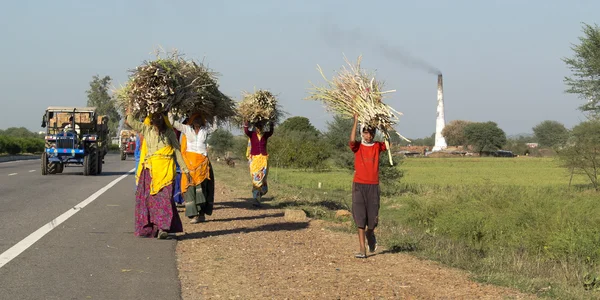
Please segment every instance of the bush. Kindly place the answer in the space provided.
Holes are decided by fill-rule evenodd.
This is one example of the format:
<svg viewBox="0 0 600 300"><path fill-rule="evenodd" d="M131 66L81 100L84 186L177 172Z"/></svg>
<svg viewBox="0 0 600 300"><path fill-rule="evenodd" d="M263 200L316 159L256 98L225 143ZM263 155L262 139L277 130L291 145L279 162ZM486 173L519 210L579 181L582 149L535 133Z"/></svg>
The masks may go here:
<svg viewBox="0 0 600 300"><path fill-rule="evenodd" d="M271 137L269 141L268 151L273 160L279 167L320 170L326 167L325 161L331 156L331 152L329 146L323 138L310 132L288 131L283 134L276 134Z"/></svg>
<svg viewBox="0 0 600 300"><path fill-rule="evenodd" d="M119 152L120 150L120 145L116 144L110 144L108 147L109 151L114 151Z"/></svg>
<svg viewBox="0 0 600 300"><path fill-rule="evenodd" d="M42 139L38 138L20 138L19 140L21 147L22 152L29 153L39 153L44 151L45 143L46 142Z"/></svg>
<svg viewBox="0 0 600 300"><path fill-rule="evenodd" d="M7 151L6 152L7 137L0 135L0 153L6 153Z"/></svg>
<svg viewBox="0 0 600 300"><path fill-rule="evenodd" d="M390 164L388 156L386 152L382 152L380 156L379 162L379 166L380 170L379 174L381 189L381 193L385 196L395 195L402 192L400 185L400 179L404 176L404 172L399 168L402 162L403 156L393 155L392 158L393 165Z"/></svg>
<svg viewBox="0 0 600 300"><path fill-rule="evenodd" d="M223 128L219 128L214 132L210 135L207 142L215 152L215 154L219 155L223 155L227 152L232 150L234 146L233 136L230 132Z"/></svg>
<svg viewBox="0 0 600 300"><path fill-rule="evenodd" d="M5 140L4 148L5 152L11 155L15 155L20 153L22 152L22 148L21 143L17 138L10 137L6 137Z"/></svg>
<svg viewBox="0 0 600 300"><path fill-rule="evenodd" d="M240 135L242 136L235 136L233 139L233 145L232 149L233 157L237 158L241 160L246 160L246 153L248 145L248 137L244 135Z"/></svg>

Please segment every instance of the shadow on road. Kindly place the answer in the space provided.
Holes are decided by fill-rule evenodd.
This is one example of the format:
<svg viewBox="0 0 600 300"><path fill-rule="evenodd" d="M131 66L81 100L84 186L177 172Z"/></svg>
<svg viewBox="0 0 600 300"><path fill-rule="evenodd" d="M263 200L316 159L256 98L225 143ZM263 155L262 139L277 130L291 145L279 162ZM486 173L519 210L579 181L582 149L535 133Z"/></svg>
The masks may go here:
<svg viewBox="0 0 600 300"><path fill-rule="evenodd" d="M309 223L307 222L287 222L283 223L269 224L260 226L252 228L240 228L223 230L200 232L188 233L177 237L177 240L200 239L213 236L220 236L229 234L244 233L272 231L290 231L301 230L307 228Z"/></svg>
<svg viewBox="0 0 600 300"><path fill-rule="evenodd" d="M402 252L413 252L417 250L417 249L416 245L410 244L406 244L404 245L395 245L383 251L372 254L369 254L369 256L383 255L388 254L394 254Z"/></svg>
<svg viewBox="0 0 600 300"><path fill-rule="evenodd" d="M240 201L234 201L214 202L215 209L218 207L224 207L242 209L250 209L254 210L258 209L263 210L274 209L278 209L278 208L267 203L266 202L272 201L273 198L263 198L261 202L263 207L259 208L253 205L255 203L253 198L236 198L236 200L242 200Z"/></svg>
<svg viewBox="0 0 600 300"><path fill-rule="evenodd" d="M255 216L237 217L233 218L217 219L210 219L206 221L210 222L222 222L237 221L248 220L261 219L272 218L283 217L285 213L276 213L272 214L264 214Z"/></svg>

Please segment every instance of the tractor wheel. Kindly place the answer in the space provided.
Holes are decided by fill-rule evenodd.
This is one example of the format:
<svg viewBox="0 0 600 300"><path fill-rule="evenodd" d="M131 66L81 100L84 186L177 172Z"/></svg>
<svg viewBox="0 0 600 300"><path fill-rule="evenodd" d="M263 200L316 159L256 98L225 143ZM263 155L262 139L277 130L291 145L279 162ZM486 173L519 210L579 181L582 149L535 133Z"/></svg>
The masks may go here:
<svg viewBox="0 0 600 300"><path fill-rule="evenodd" d="M45 152L43 152L41 158L41 171L42 175L47 175L48 173L47 169L48 163L47 153Z"/></svg>
<svg viewBox="0 0 600 300"><path fill-rule="evenodd" d="M97 164L97 175L100 175L102 173L103 163L102 155L98 155Z"/></svg>
<svg viewBox="0 0 600 300"><path fill-rule="evenodd" d="M126 154L122 149L120 155L121 153L121 160L126 160L127 155Z"/></svg>
<svg viewBox="0 0 600 300"><path fill-rule="evenodd" d="M50 162L47 165L47 173L50 174L56 174L58 170L58 163Z"/></svg>
<svg viewBox="0 0 600 300"><path fill-rule="evenodd" d="M90 175L90 153L89 153L84 157L83 166L83 175L86 176Z"/></svg>
<svg viewBox="0 0 600 300"><path fill-rule="evenodd" d="M88 154L84 157L84 175L86 176L91 175L95 175L97 174L98 166L98 158L97 145L93 144L91 145L90 145Z"/></svg>
<svg viewBox="0 0 600 300"><path fill-rule="evenodd" d="M91 146L90 144L90 154L89 152L90 160L90 175L97 175L98 173L98 164L99 152L96 144L92 144Z"/></svg>
<svg viewBox="0 0 600 300"><path fill-rule="evenodd" d="M62 173L64 169L64 164L62 163L57 163L57 168L56 173Z"/></svg>

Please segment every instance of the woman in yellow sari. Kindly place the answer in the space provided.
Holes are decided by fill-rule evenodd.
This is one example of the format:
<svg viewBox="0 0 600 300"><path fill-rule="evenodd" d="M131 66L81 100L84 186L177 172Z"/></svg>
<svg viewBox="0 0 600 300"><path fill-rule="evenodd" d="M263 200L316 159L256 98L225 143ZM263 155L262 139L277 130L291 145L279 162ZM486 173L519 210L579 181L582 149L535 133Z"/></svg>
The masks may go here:
<svg viewBox="0 0 600 300"><path fill-rule="evenodd" d="M175 158L179 164L182 172L189 176L189 171L185 165L175 133L164 115L156 114L147 117L143 123L135 119L128 111L126 120L126 124L136 131L141 133L144 137L141 150L139 164L136 173L136 184L137 182L135 213L135 236L146 237L156 237L160 239L166 239L169 233L183 232L183 227L173 200L173 183L175 176Z"/></svg>
<svg viewBox="0 0 600 300"><path fill-rule="evenodd" d="M267 142L269 137L271 137L274 131L273 125L268 123L266 124L260 123L254 124L254 130L249 130L249 123L246 121L244 125L244 132L250 138L249 164L253 187L252 192L254 201L255 201L254 205L260 207L262 198L268 191L267 177L268 173L268 161ZM265 125L270 127L269 131L264 132Z"/></svg>
<svg viewBox="0 0 600 300"><path fill-rule="evenodd" d="M174 120L170 117L174 128L181 132L181 151L187 167L190 171L190 180L186 177L182 177L180 187L185 201L186 213L186 217L190 218L192 224L206 221L206 215L212 215L214 200L214 176L212 167L207 154L207 140L210 134L218 128L216 118L211 126L206 126L206 121L198 112L189 117L188 121L184 123Z"/></svg>

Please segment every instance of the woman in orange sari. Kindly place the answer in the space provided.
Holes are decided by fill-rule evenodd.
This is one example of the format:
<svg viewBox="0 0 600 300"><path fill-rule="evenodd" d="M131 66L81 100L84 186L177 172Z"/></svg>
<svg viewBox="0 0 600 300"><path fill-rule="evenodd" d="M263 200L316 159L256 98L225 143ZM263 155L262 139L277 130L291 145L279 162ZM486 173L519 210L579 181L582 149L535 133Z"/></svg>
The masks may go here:
<svg viewBox="0 0 600 300"><path fill-rule="evenodd" d="M187 167L190 171L191 182L187 177L182 176L180 185L183 196L185 200L186 216L191 219L192 224L206 221L206 215L212 215L214 200L214 176L212 167L207 154L207 140L210 134L217 129L216 118L211 126L206 126L206 122L199 112L190 116L187 122L184 123L174 120L172 122L174 128L181 132L181 150Z"/></svg>

